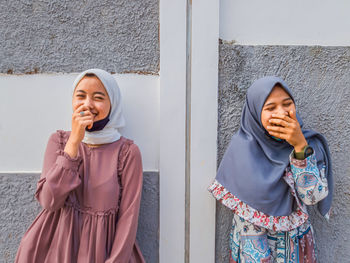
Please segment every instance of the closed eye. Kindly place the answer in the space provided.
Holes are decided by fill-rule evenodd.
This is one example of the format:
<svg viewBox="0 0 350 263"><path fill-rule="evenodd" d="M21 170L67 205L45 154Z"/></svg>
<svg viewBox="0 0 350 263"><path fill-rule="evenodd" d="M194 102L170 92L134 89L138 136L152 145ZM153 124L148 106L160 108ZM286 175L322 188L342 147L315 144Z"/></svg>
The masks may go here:
<svg viewBox="0 0 350 263"><path fill-rule="evenodd" d="M289 103L284 103L283 105L284 107L288 107L293 103L291 102L287 102Z"/></svg>
<svg viewBox="0 0 350 263"><path fill-rule="evenodd" d="M268 108L263 108L265 109L263 110L272 111L276 108L274 107L266 107Z"/></svg>

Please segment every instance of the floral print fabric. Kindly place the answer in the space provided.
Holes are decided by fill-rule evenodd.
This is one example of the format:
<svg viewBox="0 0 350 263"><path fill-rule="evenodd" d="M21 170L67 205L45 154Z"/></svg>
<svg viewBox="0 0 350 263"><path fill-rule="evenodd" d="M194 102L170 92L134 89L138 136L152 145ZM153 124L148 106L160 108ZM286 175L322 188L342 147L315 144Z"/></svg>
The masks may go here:
<svg viewBox="0 0 350 263"><path fill-rule="evenodd" d="M304 263L316 263L316 259L312 227L308 222L297 228L287 232L279 231L280 232L273 231L260 227L254 225L234 214L232 228L230 234L230 263L266 263L289 263L293 262Z"/></svg>
<svg viewBox="0 0 350 263"><path fill-rule="evenodd" d="M231 263L260 262L271 262L276 263L289 262L316 262L314 243L312 232L312 227L309 222L306 205L313 205L327 196L328 192L327 180L325 174L325 166L320 170L318 169L316 159L314 154L303 160L298 160L294 158L294 151L290 156L290 165L286 170L283 178L290 187L290 192L294 196L296 203L296 209L288 216L271 216L263 213L253 208L246 204L223 187L216 179L208 189L216 199L229 208L234 212L233 222L230 237Z"/></svg>

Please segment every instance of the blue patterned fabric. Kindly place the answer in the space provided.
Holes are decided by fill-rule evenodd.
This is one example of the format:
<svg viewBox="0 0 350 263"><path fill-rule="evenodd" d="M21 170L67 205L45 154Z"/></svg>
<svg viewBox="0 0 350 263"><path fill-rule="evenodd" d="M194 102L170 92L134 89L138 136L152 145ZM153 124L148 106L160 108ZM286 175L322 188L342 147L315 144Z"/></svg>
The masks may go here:
<svg viewBox="0 0 350 263"><path fill-rule="evenodd" d="M293 263L316 262L316 257L314 247L314 241L312 231L312 227L309 221L298 227L289 231L274 231L259 227L249 222L234 214L231 232L230 233L230 242L231 262L236 263L258 262L261 263ZM325 168L319 169L314 154L303 160L298 160L293 158L294 154L293 151L290 155L290 165L285 172L284 179L291 189L292 192L299 203L308 204L314 204L326 197L328 192L327 180L325 176Z"/></svg>

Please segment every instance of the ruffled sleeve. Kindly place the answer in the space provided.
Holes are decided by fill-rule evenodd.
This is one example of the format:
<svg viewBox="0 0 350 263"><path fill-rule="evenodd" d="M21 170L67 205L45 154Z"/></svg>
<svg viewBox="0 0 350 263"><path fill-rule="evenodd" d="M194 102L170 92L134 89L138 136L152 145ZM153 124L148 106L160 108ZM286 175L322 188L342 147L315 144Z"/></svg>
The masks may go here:
<svg viewBox="0 0 350 263"><path fill-rule="evenodd" d="M115 237L110 256L106 261L106 263L129 262L135 244L137 228L142 188L142 179L143 181L142 172L142 161L140 152L138 148L135 144L130 144L125 151L121 153L123 157L121 158L122 162L118 163L120 168L123 163L123 171L121 179L122 189L123 187L119 211L119 215Z"/></svg>
<svg viewBox="0 0 350 263"><path fill-rule="evenodd" d="M37 189L35 196L43 208L52 211L58 210L63 206L66 199L70 192L80 185L81 181L78 172L79 166L82 160L81 157L71 158L68 154L63 151L65 134L63 131L57 131L57 133L52 134L48 142L45 154L43 167L41 177L37 185Z"/></svg>
<svg viewBox="0 0 350 263"><path fill-rule="evenodd" d="M320 169L318 168L316 158L314 153L308 157L302 160L295 159L293 152L290 156L290 167L293 177L295 183L295 187L299 198L307 205L313 205L325 198L328 194L328 185L327 180L325 174L325 166Z"/></svg>

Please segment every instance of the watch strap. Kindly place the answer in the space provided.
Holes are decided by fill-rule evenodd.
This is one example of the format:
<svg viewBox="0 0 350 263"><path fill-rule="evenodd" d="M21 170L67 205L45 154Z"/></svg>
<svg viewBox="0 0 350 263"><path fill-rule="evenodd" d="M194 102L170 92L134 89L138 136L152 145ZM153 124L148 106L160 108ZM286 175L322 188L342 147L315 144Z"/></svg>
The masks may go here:
<svg viewBox="0 0 350 263"><path fill-rule="evenodd" d="M294 155L296 159L302 160L313 154L313 150L311 146L307 145L306 145L301 152L295 152L294 150Z"/></svg>

